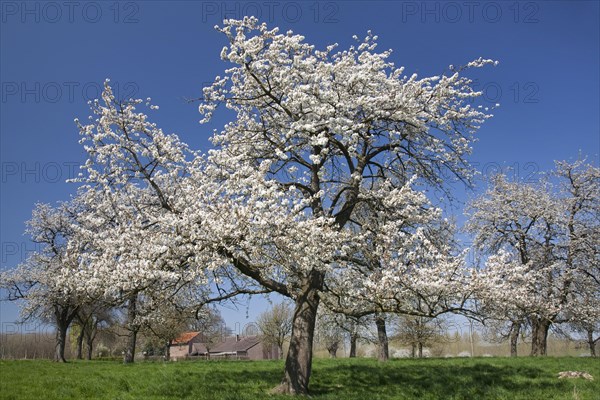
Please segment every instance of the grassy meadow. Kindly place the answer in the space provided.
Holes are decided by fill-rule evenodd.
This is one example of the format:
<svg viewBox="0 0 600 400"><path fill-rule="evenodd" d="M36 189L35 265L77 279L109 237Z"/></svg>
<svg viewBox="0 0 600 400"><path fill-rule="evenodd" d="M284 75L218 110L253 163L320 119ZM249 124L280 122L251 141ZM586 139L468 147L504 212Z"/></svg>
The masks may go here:
<svg viewBox="0 0 600 400"><path fill-rule="evenodd" d="M382 399L508 399L536 400L567 399L600 400L600 361L589 358L534 358L523 357L518 359L502 358L405 359L395 359L383 364L373 359L315 359L311 384L311 397L317 399L369 400ZM81 361L59 364L44 360L19 360L15 361L0 361L0 399L10 400L99 399L209 399L230 400L287 398L268 394L269 389L277 385L282 375L283 361L188 361L167 363L159 362L141 362L128 366L114 361ZM595 377L594 381L579 379L557 379L557 372L566 370L587 371Z"/></svg>

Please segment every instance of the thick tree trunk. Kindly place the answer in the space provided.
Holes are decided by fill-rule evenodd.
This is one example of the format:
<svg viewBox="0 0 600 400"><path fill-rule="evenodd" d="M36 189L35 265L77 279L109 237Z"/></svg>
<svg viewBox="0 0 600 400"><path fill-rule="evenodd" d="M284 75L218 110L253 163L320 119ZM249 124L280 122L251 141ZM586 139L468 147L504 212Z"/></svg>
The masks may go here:
<svg viewBox="0 0 600 400"><path fill-rule="evenodd" d="M89 340L88 338L86 345L87 343L87 360L91 360L92 359L93 351L93 339Z"/></svg>
<svg viewBox="0 0 600 400"><path fill-rule="evenodd" d="M510 333L510 356L513 357L517 357L517 351L518 339L520 331L521 325L519 322L513 322L511 326Z"/></svg>
<svg viewBox="0 0 600 400"><path fill-rule="evenodd" d="M596 351L595 346L596 348L596 342L594 339L593 335L593 331L592 329L588 329L587 331L587 335L588 343L590 351L590 356L592 357L596 357Z"/></svg>
<svg viewBox="0 0 600 400"><path fill-rule="evenodd" d="M76 359L81 360L83 359L83 351L84 331L84 327L80 327L81 329L77 338L77 350Z"/></svg>
<svg viewBox="0 0 600 400"><path fill-rule="evenodd" d="M70 324L63 322L57 322L56 339L56 348L54 361L59 362L66 362L65 353L68 325Z"/></svg>
<svg viewBox="0 0 600 400"><path fill-rule="evenodd" d="M77 312L77 306L73 310L68 306L54 306L54 315L56 326L56 347L54 360L58 362L66 362L65 353L67 338L67 331Z"/></svg>
<svg viewBox="0 0 600 400"><path fill-rule="evenodd" d="M385 319L382 315L378 315L375 320L377 329L378 339L378 361L387 361L389 358L389 353L388 336L387 336Z"/></svg>
<svg viewBox="0 0 600 400"><path fill-rule="evenodd" d="M423 358L423 345L420 341L418 344L418 356L419 358Z"/></svg>
<svg viewBox="0 0 600 400"><path fill-rule="evenodd" d="M547 337L550 326L550 322L546 320L542 319L534 319L532 322L532 341L531 356L543 356L547 355Z"/></svg>
<svg viewBox="0 0 600 400"><path fill-rule="evenodd" d="M129 300L128 311L128 322L127 327L130 332L127 340L127 344L124 357L124 364L134 363L135 353L136 347L137 335L139 328L135 322L137 314L137 294L131 296Z"/></svg>
<svg viewBox="0 0 600 400"><path fill-rule="evenodd" d="M349 356L350 358L354 358L356 357L357 345L357 335L354 333L352 333L350 337L350 349Z"/></svg>
<svg viewBox="0 0 600 400"><path fill-rule="evenodd" d="M271 393L284 394L293 394L304 395L308 394L312 363L312 351L315 326L319 301L319 290L322 286L323 282L323 274L313 270L304 281L302 287L302 292L296 299L290 343L286 359L284 377L280 385L273 389Z"/></svg>
<svg viewBox="0 0 600 400"><path fill-rule="evenodd" d="M87 360L91 360L93 353L93 343L95 339L96 335L98 331L98 322L96 319L92 318L88 323L84 330L87 350Z"/></svg>
<svg viewBox="0 0 600 400"><path fill-rule="evenodd" d="M97 326L94 324L90 324L89 326L88 324L88 328L86 331L86 338L87 356L87 360L91 360L92 359L93 351L93 343L95 339L97 331Z"/></svg>
<svg viewBox="0 0 600 400"><path fill-rule="evenodd" d="M124 363L127 364L134 362L136 347L138 328L132 328L128 336L127 340L127 344L124 357Z"/></svg>

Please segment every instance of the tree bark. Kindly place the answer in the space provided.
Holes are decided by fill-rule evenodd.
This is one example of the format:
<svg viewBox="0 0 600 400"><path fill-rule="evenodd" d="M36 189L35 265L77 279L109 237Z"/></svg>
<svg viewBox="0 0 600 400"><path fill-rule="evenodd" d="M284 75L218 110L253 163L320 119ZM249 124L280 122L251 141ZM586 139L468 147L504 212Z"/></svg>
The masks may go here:
<svg viewBox="0 0 600 400"><path fill-rule="evenodd" d="M284 375L281 384L271 391L275 394L285 394L304 395L308 394L312 363L312 350L317 313L319 302L319 291L323 284L323 273L313 270L304 280L302 286L302 291L296 299L290 343L286 359Z"/></svg>
<svg viewBox="0 0 600 400"><path fill-rule="evenodd" d="M125 352L124 359L124 363L127 364L132 363L134 362L136 347L138 329L133 327L130 331L127 341L127 346Z"/></svg>
<svg viewBox="0 0 600 400"><path fill-rule="evenodd" d="M388 336L387 336L385 319L382 315L377 315L375 320L377 329L378 339L378 361L387 361L389 358L389 353Z"/></svg>
<svg viewBox="0 0 600 400"><path fill-rule="evenodd" d="M283 345L284 344L279 344L278 347L278 354L279 352L278 357L279 359L283 359L284 358Z"/></svg>
<svg viewBox="0 0 600 400"><path fill-rule="evenodd" d="M129 298L128 311L128 322L127 327L130 332L128 337L126 351L125 349L124 362L125 364L134 363L135 353L136 347L137 335L139 328L135 322L135 319L137 315L137 293Z"/></svg>
<svg viewBox="0 0 600 400"><path fill-rule="evenodd" d="M91 340L88 339L87 342L87 360L92 360L93 350L93 339Z"/></svg>
<svg viewBox="0 0 600 400"><path fill-rule="evenodd" d="M83 348L84 334L84 330L85 328L80 326L80 330L81 329L77 338L77 350L76 359L81 360L83 359Z"/></svg>
<svg viewBox="0 0 600 400"><path fill-rule="evenodd" d="M88 322L84 330L87 350L87 360L91 360L93 353L93 343L97 334L98 330L98 325L99 321L93 316Z"/></svg>
<svg viewBox="0 0 600 400"><path fill-rule="evenodd" d="M517 357L518 353L517 347L518 343L518 337L520 332L521 326L520 322L513 322L511 326L510 333L510 356L513 357Z"/></svg>
<svg viewBox="0 0 600 400"><path fill-rule="evenodd" d="M56 347L54 360L58 362L66 362L65 353L67 338L67 332L70 325L76 315L77 307L71 309L71 306L60 306L56 305L54 308L54 314L56 326Z"/></svg>
<svg viewBox="0 0 600 400"><path fill-rule="evenodd" d="M413 343L411 345L411 358L415 358L416 356L416 345L417 344Z"/></svg>
<svg viewBox="0 0 600 400"><path fill-rule="evenodd" d="M550 326L550 322L544 319L536 319L538 318L532 320L532 341L531 356L543 356L547 355L547 337Z"/></svg>
<svg viewBox="0 0 600 400"><path fill-rule="evenodd" d="M350 338L350 349L349 356L350 358L354 358L356 357L357 345L357 336L355 333L351 333Z"/></svg>
<svg viewBox="0 0 600 400"><path fill-rule="evenodd" d="M65 353L67 334L68 326L69 324L63 321L57 321L56 340L56 344L55 357L54 361L58 362L62 362L66 363Z"/></svg>
<svg viewBox="0 0 600 400"><path fill-rule="evenodd" d="M165 355L164 357L165 361L170 361L170 349L172 341L170 340L166 343L165 350Z"/></svg>
<svg viewBox="0 0 600 400"><path fill-rule="evenodd" d="M423 358L423 344L420 342L419 341L417 348L418 346L418 358Z"/></svg>
<svg viewBox="0 0 600 400"><path fill-rule="evenodd" d="M596 357L596 348L595 350L597 340L594 340L593 333L593 329L587 329L587 333L588 343L590 351L590 356L592 357Z"/></svg>

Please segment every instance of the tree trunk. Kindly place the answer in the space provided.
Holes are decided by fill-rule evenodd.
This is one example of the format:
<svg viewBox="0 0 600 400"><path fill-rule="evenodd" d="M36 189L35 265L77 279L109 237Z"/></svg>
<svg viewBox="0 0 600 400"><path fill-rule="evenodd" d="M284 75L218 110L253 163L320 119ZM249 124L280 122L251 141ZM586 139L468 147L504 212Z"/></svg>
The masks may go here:
<svg viewBox="0 0 600 400"><path fill-rule="evenodd" d="M93 353L93 343L95 339L96 335L98 331L98 320L92 317L86 326L86 329L84 329L86 343L87 351L87 360L91 360Z"/></svg>
<svg viewBox="0 0 600 400"><path fill-rule="evenodd" d="M172 341L170 340L166 343L165 350L165 355L164 357L165 361L170 361L170 349Z"/></svg>
<svg viewBox="0 0 600 400"><path fill-rule="evenodd" d="M278 357L279 359L283 359L284 358L283 345L284 344L279 344L278 347L278 354L279 352Z"/></svg>
<svg viewBox="0 0 600 400"><path fill-rule="evenodd" d="M77 338L77 350L76 359L81 360L83 359L83 351L84 331L84 327L80 326L80 330L79 334Z"/></svg>
<svg viewBox="0 0 600 400"><path fill-rule="evenodd" d="M337 356L337 352L339 345L337 342L335 343L333 343L327 347L328 352L330 356L330 358L336 358Z"/></svg>
<svg viewBox="0 0 600 400"><path fill-rule="evenodd" d="M59 362L66 362L65 353L67 335L68 325L70 324L63 322L57 322L56 339L56 345L55 356L54 361Z"/></svg>
<svg viewBox="0 0 600 400"><path fill-rule="evenodd" d="M92 360L93 350L93 339L91 340L88 339L87 342L87 360Z"/></svg>
<svg viewBox="0 0 600 400"><path fill-rule="evenodd" d="M323 282L323 274L313 270L304 280L301 294L296 298L291 337L285 365L284 377L280 385L273 389L271 393L278 394L293 394L304 395L308 394L312 363L312 351L315 326L319 301L319 290L322 286Z"/></svg>
<svg viewBox="0 0 600 400"><path fill-rule="evenodd" d="M423 358L423 345L420 341L418 344L418 356L419 358Z"/></svg>
<svg viewBox="0 0 600 400"><path fill-rule="evenodd" d="M87 356L87 360L91 360L92 359L93 351L93 343L96 336L97 331L97 327L94 323L94 325L88 325L88 329L86 335Z"/></svg>
<svg viewBox="0 0 600 400"><path fill-rule="evenodd" d="M73 309L69 306L61 306L55 305L54 310L54 315L56 326L56 347L54 360L58 362L66 362L65 353L67 338L67 331L77 312L77 306Z"/></svg>
<svg viewBox="0 0 600 400"><path fill-rule="evenodd" d="M389 357L388 337L387 336L385 318L380 315L376 315L376 323L378 338L378 361L388 361Z"/></svg>
<svg viewBox="0 0 600 400"><path fill-rule="evenodd" d="M350 340L350 349L349 356L350 358L354 358L356 357L357 345L357 336L355 333L351 333Z"/></svg>
<svg viewBox="0 0 600 400"><path fill-rule="evenodd" d="M587 333L588 343L590 351L590 356L592 357L596 357L596 349L595 351L596 341L594 340L593 333L593 329L587 329Z"/></svg>
<svg viewBox="0 0 600 400"><path fill-rule="evenodd" d="M415 358L416 356L416 345L417 344L413 343L411 345L411 358Z"/></svg>
<svg viewBox="0 0 600 400"><path fill-rule="evenodd" d="M511 326L510 333L510 356L513 357L517 357L517 352L518 338L520 331L521 326L520 322L513 322Z"/></svg>
<svg viewBox="0 0 600 400"><path fill-rule="evenodd" d="M545 356L547 353L547 337L550 326L550 322L544 319L539 319L535 318L537 319L532 320L532 341L531 356Z"/></svg>
<svg viewBox="0 0 600 400"><path fill-rule="evenodd" d="M135 321L137 314L137 294L131 296L129 300L128 311L128 322L127 327L130 332L128 337L126 351L125 349L124 362L126 364L133 363L134 361L136 347L137 335L139 328Z"/></svg>
<svg viewBox="0 0 600 400"><path fill-rule="evenodd" d="M127 364L132 363L134 362L136 346L138 329L136 328L131 328L127 341L127 346L125 352L124 359L124 363Z"/></svg>

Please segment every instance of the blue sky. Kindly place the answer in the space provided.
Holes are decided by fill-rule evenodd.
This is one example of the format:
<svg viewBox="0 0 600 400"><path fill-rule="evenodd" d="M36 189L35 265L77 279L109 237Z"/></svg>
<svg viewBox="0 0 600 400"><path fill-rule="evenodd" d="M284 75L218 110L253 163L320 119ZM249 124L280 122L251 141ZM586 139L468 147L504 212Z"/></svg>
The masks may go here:
<svg viewBox="0 0 600 400"><path fill-rule="evenodd" d="M343 48L351 44L353 33L363 37L369 29L379 36L380 49L393 49L392 61L422 76L440 74L449 64L460 65L479 57L498 59L500 64L471 75L485 92L484 102L501 105L481 130L472 157L475 168L484 174L510 169L524 180L552 167L553 159L575 159L581 150L597 166L600 149L600 59L599 1L476 1L472 2L360 1L229 2L215 1L123 1L39 2L0 1L0 148L1 170L0 215L1 269L17 265L34 247L22 233L35 203L66 200L76 187L64 181L74 175L84 156L73 119L88 117L87 100L96 97L104 79L110 77L118 96L148 98L161 107L152 117L165 131L177 133L194 148L207 149L212 128L219 128L226 120L218 119L210 126L200 126L197 104L185 101L201 95L201 88L227 67L218 57L225 38L212 28L223 19L254 15L273 26L303 34L307 41L321 47L336 42ZM253 301L248 309L222 311L228 324L238 331L266 307L266 301ZM11 331L18 312L13 304L0 304L1 331ZM469 195L457 186L457 196L462 199Z"/></svg>

